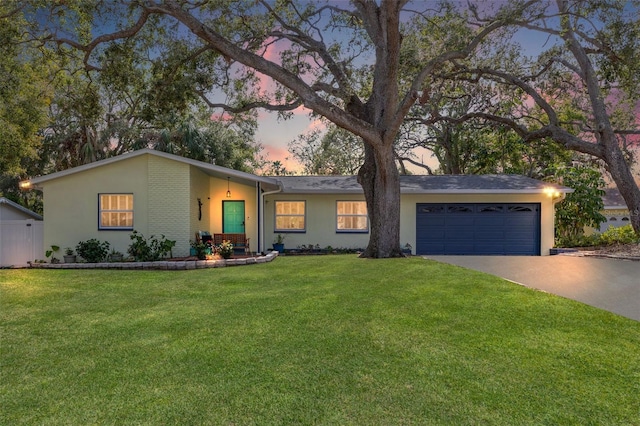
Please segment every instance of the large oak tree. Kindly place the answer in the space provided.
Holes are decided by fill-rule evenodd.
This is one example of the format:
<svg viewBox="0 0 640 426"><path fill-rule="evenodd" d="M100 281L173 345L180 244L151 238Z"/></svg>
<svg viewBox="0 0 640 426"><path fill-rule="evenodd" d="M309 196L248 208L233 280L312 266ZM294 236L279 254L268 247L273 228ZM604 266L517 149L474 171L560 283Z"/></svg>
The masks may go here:
<svg viewBox="0 0 640 426"><path fill-rule="evenodd" d="M286 114L301 105L361 138L364 144L364 164L359 170L358 179L364 190L370 218L370 241L363 257L402 256L399 244L400 188L394 148L400 127L406 115L421 94L425 82L433 73L447 62L468 57L489 33L505 25L506 19L490 19L479 25L471 25L450 6L441 7L431 2L409 2L405 0L358 0L317 4L286 1L214 1L143 0L134 2L97 2L94 9L70 8L63 5L52 6L50 16L66 16L67 23L87 17L103 19L102 33L88 38L86 33L73 37L53 25L49 39L63 46L69 46L84 52L85 68L100 71L99 53L114 44L127 42L153 27L158 41L153 48L140 54L172 56L169 52L183 51L186 61L194 65L193 86L180 88L186 93L198 93L213 108L218 107L236 113L260 107ZM417 67L409 74L401 72L401 53L403 49L403 29L408 22L414 27L431 28L438 33L447 34L446 28L464 29L457 34L446 36L441 48L430 52L412 51ZM524 9L534 2L517 2L511 7ZM521 15L513 11L499 16L513 18ZM118 22L106 22L108 16Z"/></svg>

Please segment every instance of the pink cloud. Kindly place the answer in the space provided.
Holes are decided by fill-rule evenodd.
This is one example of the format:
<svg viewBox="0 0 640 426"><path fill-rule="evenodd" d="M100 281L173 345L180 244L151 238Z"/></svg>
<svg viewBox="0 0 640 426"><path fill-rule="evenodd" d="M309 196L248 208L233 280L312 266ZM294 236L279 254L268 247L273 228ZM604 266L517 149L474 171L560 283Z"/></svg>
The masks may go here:
<svg viewBox="0 0 640 426"><path fill-rule="evenodd" d="M225 111L223 111L223 112L211 114L210 119L212 121L223 121L227 122L228 121L232 121L233 119L232 115L231 115Z"/></svg>
<svg viewBox="0 0 640 426"><path fill-rule="evenodd" d="M271 145L264 146L263 151L267 160L271 162L280 161L288 171L293 172L298 172L302 169L302 165L292 157L287 149L279 146Z"/></svg>

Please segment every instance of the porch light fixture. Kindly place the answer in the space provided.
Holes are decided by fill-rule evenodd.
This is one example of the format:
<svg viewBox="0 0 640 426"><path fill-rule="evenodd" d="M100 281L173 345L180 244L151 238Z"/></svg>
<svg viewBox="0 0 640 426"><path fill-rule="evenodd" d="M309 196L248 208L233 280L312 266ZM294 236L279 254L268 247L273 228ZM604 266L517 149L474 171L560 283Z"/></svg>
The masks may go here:
<svg viewBox="0 0 640 426"><path fill-rule="evenodd" d="M562 194L560 192L557 188L551 187L545 187L544 189L544 193L554 200L560 198Z"/></svg>
<svg viewBox="0 0 640 426"><path fill-rule="evenodd" d="M229 198L231 197L230 184L230 177L226 178L228 179L228 189L226 193L226 197Z"/></svg>

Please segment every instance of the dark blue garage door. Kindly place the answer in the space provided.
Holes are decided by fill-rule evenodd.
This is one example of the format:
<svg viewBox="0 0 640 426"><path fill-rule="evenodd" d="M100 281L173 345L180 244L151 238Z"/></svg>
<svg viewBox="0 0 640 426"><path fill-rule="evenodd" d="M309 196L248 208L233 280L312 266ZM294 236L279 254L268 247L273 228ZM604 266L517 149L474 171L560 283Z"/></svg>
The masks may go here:
<svg viewBox="0 0 640 426"><path fill-rule="evenodd" d="M417 204L416 231L416 254L462 255L540 255L540 205L532 203L522 204L479 204L475 203L457 204Z"/></svg>

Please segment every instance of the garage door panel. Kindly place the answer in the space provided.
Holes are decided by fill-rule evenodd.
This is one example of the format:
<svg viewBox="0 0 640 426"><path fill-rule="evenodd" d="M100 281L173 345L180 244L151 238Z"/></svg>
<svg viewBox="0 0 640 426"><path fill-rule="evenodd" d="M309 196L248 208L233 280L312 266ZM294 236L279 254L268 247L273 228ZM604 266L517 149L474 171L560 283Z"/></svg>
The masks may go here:
<svg viewBox="0 0 640 426"><path fill-rule="evenodd" d="M477 229L474 234L475 239L483 241L483 242L488 241L503 241L506 237L505 232L501 229L497 230L493 229Z"/></svg>
<svg viewBox="0 0 640 426"><path fill-rule="evenodd" d="M416 254L437 254L470 255L476 254L499 255L511 254L524 255L538 255L540 248L540 204L471 204L418 204L416 220Z"/></svg>
<svg viewBox="0 0 640 426"><path fill-rule="evenodd" d="M477 216L474 223L478 226L483 226L502 227L505 223L504 216L495 216L491 217L483 216Z"/></svg>

